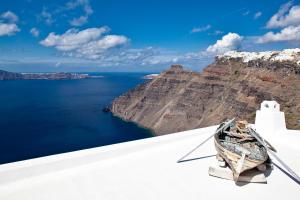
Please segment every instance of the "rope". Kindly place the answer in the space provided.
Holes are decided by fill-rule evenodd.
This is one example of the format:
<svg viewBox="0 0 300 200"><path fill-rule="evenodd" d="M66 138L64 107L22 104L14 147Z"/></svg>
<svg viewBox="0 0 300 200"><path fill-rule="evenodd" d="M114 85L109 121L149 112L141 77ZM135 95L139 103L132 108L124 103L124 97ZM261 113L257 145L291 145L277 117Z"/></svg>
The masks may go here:
<svg viewBox="0 0 300 200"><path fill-rule="evenodd" d="M291 175L297 180L298 184L300 183L300 177L287 165L273 152L273 151L269 150L267 151L274 157L275 157L276 160L287 170L290 174Z"/></svg>
<svg viewBox="0 0 300 200"><path fill-rule="evenodd" d="M215 135L215 133L214 133L201 143L190 151L177 161L177 163L183 162L186 157L188 156L201 146L205 143Z"/></svg>
<svg viewBox="0 0 300 200"><path fill-rule="evenodd" d="M186 157L188 156L201 146L212 138L214 135L222 130L227 128L235 119L233 119L227 122L222 126L217 129L215 133L214 133L205 140L190 151L178 160L177 163L183 162Z"/></svg>
<svg viewBox="0 0 300 200"><path fill-rule="evenodd" d="M266 144L264 139L255 131L251 128L250 129L250 134L258 140L258 142L259 142L267 149L268 153L269 153L283 166L290 174L291 175L296 179L299 184L300 181L300 177L284 162L274 153L272 149L269 148L267 144Z"/></svg>

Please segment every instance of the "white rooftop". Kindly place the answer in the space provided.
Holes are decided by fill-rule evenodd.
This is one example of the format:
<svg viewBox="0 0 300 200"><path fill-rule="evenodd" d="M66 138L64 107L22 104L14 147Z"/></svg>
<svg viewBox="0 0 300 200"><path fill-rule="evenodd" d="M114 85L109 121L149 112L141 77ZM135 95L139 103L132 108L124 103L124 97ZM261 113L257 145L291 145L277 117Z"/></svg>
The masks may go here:
<svg viewBox="0 0 300 200"><path fill-rule="evenodd" d="M275 166L267 178L267 184L245 183L236 185L234 182L209 176L208 171L209 166L216 162L213 140L209 141L188 157L191 161L177 163L177 160L216 131L215 126L172 134L113 145L57 155L0 165L0 200L21 199L39 200L48 199L103 199L107 200L112 199L141 200L152 199L196 199L237 199L241 200L252 199L300 199L300 185L288 176L279 168ZM277 148L278 154L299 176L300 172L300 145L295 145L300 143L300 131L285 130L280 124L284 123L274 102L263 102L262 107L266 103L273 106L271 110L264 107L260 110L256 121L258 125L257 130L272 131L265 136L273 134L273 137L268 137L270 143ZM278 124L282 128L274 129L271 124ZM269 118L271 112L276 117ZM264 138L265 133L259 132ZM274 160L275 165L281 165Z"/></svg>

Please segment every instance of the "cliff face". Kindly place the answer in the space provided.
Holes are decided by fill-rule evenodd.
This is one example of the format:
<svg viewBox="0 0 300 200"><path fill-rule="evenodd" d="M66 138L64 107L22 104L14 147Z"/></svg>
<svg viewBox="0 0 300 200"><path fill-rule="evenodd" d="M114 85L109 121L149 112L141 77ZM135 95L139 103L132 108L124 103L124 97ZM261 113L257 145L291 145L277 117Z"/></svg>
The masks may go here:
<svg viewBox="0 0 300 200"><path fill-rule="evenodd" d="M235 56L222 56L216 58L215 62L204 69L202 73L193 72L185 70L179 65L175 65L152 80L140 85L117 98L113 101L111 109L113 114L127 120L135 122L143 126L151 129L158 135L165 134L217 124L226 119L234 117L245 119L253 123L255 116L255 111L260 107L260 103L264 100L275 100L281 105L281 109L285 112L288 128L300 129L300 81L299 64L293 60L268 60L261 58L246 61L241 57Z"/></svg>

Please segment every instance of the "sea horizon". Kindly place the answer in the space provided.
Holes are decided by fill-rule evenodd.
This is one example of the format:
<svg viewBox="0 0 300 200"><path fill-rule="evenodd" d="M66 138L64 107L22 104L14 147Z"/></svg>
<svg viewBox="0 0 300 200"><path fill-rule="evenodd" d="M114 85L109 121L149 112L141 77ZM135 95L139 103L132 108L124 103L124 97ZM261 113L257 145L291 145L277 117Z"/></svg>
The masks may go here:
<svg viewBox="0 0 300 200"><path fill-rule="evenodd" d="M61 70L42 71L33 71L15 70L11 70L3 68L0 67L0 70L7 71L7 72L22 73L77 73L81 74L88 73L122 73L128 73L145 74L150 74L154 73L156 74L160 73L165 70L157 71L83 71Z"/></svg>

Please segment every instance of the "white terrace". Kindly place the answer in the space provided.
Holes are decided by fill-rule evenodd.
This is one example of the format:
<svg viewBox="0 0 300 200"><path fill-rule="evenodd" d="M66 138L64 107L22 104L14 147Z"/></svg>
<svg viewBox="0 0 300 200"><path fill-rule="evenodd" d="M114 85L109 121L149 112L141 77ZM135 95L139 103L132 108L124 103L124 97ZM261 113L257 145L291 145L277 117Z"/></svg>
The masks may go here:
<svg viewBox="0 0 300 200"><path fill-rule="evenodd" d="M300 187L299 182L292 178L284 168L274 160L276 165L267 178L267 184L247 183L236 184L231 181L212 177L208 175L208 168L216 160L214 156L216 154L212 139L188 157L190 161L179 163L175 162L182 156L215 132L216 126L203 128L157 137L107 146L35 159L0 165L0 200L17 199L27 200L60 199L101 199L105 200L114 199L138 200L177 199L237 199L241 200L252 199L300 199ZM300 171L300 131L287 130L285 126L284 113L279 111L279 105L275 102L263 102L261 109L257 114L255 125L258 132L277 148L278 156L299 175Z"/></svg>

